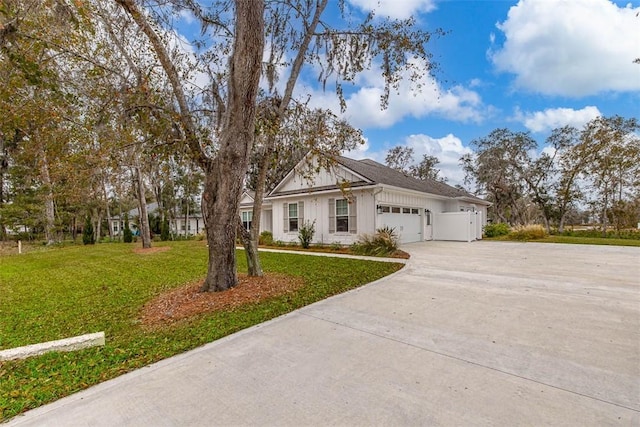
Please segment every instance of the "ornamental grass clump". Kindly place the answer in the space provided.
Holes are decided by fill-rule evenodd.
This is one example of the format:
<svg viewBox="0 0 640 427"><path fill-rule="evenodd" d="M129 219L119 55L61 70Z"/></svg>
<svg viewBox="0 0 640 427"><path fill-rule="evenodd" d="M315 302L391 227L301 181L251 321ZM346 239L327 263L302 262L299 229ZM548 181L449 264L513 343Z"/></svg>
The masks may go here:
<svg viewBox="0 0 640 427"><path fill-rule="evenodd" d="M398 236L393 227L384 227L376 230L375 235L361 235L358 241L352 245L352 251L357 254L363 255L380 256L388 256L392 255L397 251L399 242Z"/></svg>
<svg viewBox="0 0 640 427"><path fill-rule="evenodd" d="M545 238L547 235L546 231L543 226L539 225L529 225L525 226L519 226L514 228L509 234L509 239L514 240L526 241L529 240L536 240Z"/></svg>

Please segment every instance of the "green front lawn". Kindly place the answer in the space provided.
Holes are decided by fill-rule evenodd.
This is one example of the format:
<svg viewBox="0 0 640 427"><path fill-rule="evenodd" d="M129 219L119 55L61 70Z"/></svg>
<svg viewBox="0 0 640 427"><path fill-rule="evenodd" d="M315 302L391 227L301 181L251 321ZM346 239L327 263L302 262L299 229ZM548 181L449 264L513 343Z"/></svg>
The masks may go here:
<svg viewBox="0 0 640 427"><path fill-rule="evenodd" d="M640 247L640 240L626 239L610 237L605 238L597 237L584 237L574 236L552 235L540 240L534 240L536 241L548 243L558 243L579 244L602 245L631 246Z"/></svg>
<svg viewBox="0 0 640 427"><path fill-rule="evenodd" d="M530 242L551 243L580 244L599 245L628 246L640 247L640 240L625 239L609 237L605 238L597 237L567 236L559 235L549 235L539 239L525 240ZM490 238L484 237L485 240L492 241L524 241L522 240L514 240L507 235L505 236L492 237Z"/></svg>
<svg viewBox="0 0 640 427"><path fill-rule="evenodd" d="M189 241L167 243L171 250L137 255L133 250L139 246L116 243L82 247L76 246L27 254L0 257L0 350L105 330L106 346L67 353L52 353L19 361L0 362L0 420L4 419L145 365L185 351L335 294L363 285L400 269L401 264L276 253L261 253L264 270L303 277L305 285L293 293L223 311L205 313L170 325L151 329L143 327L139 320L140 310L146 302L168 290L201 279L206 271L207 250L203 242ZM244 252L238 251L239 271L246 271Z"/></svg>

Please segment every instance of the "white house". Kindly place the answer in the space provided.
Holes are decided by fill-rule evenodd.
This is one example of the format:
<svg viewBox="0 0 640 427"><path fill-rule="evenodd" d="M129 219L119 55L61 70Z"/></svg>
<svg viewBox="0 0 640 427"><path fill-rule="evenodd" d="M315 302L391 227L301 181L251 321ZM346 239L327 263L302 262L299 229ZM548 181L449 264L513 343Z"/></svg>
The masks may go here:
<svg viewBox="0 0 640 427"><path fill-rule="evenodd" d="M179 213L174 213L175 219L169 223L171 233L182 236L187 235L195 235L204 232L204 221L201 212L200 211L190 212L187 218ZM117 215L111 217L111 227L115 236L119 236L123 234L124 226L124 219ZM137 224L140 214L138 208L134 208L127 213L132 231L136 234ZM158 211L158 204L154 202L147 205L147 214L156 214Z"/></svg>
<svg viewBox="0 0 640 427"><path fill-rule="evenodd" d="M253 207L255 196L255 192L246 189L241 196L240 207L240 216L245 229L249 230L250 227L253 221ZM270 201L263 200L260 224L260 232L265 231L272 231L272 206Z"/></svg>
<svg viewBox="0 0 640 427"><path fill-rule="evenodd" d="M299 173L304 161L291 171L274 189L265 200L270 206L274 239L286 242L297 241L299 228L304 224L315 222L314 243L330 243L350 244L357 241L360 234L373 234L379 227L394 227L402 243L430 240L449 240L470 241L482 238L482 228L486 223L487 207L491 204L464 191L434 180L419 180L369 159L355 160L339 156L330 170L318 166L312 176ZM313 159L314 165L318 165L317 159Z"/></svg>

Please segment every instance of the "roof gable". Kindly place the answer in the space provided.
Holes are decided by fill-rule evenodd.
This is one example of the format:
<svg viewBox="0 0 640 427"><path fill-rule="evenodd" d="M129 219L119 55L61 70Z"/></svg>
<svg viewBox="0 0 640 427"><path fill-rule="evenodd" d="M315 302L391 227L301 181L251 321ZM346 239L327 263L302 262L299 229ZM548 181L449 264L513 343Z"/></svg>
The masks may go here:
<svg viewBox="0 0 640 427"><path fill-rule="evenodd" d="M255 194L256 193L250 190L246 190L242 193L240 201L240 205L252 205L254 202Z"/></svg>
<svg viewBox="0 0 640 427"><path fill-rule="evenodd" d="M342 183L349 183L350 186L358 186L367 185L372 183L369 179L346 167L338 161L329 167L325 167L319 163L316 156L312 159L306 158L299 162L275 188L269 195L269 197L306 192L310 192L334 189L339 189Z"/></svg>

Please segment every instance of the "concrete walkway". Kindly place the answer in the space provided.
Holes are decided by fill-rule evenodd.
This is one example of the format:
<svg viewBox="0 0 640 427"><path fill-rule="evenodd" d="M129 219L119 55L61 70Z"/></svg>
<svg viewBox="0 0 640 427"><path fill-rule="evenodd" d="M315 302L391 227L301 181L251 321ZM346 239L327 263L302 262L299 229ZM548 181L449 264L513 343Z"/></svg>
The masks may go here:
<svg viewBox="0 0 640 427"><path fill-rule="evenodd" d="M404 247L413 257L403 270L383 280L327 300L97 386L15 418L10 426L193 426L218 425L420 425L473 426L483 425L640 426L640 248L491 242L458 243L427 242Z"/></svg>

